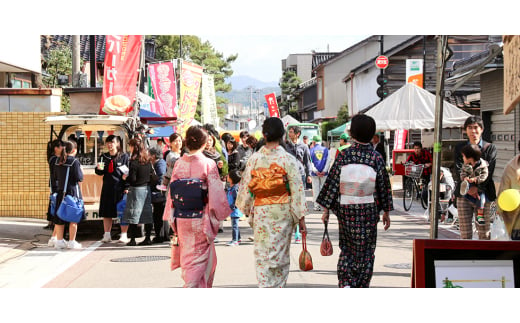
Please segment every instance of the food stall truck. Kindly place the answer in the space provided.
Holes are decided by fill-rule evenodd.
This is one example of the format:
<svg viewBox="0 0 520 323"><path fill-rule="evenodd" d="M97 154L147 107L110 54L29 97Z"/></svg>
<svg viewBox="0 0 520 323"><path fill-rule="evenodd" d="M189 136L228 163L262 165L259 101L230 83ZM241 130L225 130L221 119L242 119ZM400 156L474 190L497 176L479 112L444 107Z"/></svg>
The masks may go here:
<svg viewBox="0 0 520 323"><path fill-rule="evenodd" d="M106 137L112 134L121 137L123 144L123 151L126 151L126 147L129 139L133 136L139 126L140 120L133 117L106 115L60 115L56 116L49 116L43 121L51 126L51 130L50 141L58 138L62 140L66 140L72 138L76 140L78 145L78 152L76 156L80 161L84 175L84 180L80 183L80 187L84 201L87 221L94 220L102 220L98 215L100 197L103 177L95 174L94 170L100 155L106 151L105 144Z"/></svg>

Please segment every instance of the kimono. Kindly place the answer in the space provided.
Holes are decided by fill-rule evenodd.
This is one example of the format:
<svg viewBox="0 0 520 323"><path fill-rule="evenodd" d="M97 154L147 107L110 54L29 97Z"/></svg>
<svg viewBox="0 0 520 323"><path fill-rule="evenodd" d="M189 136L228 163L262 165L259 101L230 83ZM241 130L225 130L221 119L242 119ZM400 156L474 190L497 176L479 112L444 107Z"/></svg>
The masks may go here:
<svg viewBox="0 0 520 323"><path fill-rule="evenodd" d="M354 141L351 146L345 149L338 155L318 196L316 202L336 214L339 226L339 246L341 250L338 261L337 270L339 287L368 287L372 276L374 263L377 233L377 224L380 219L378 214L382 211L393 211L392 192L388 173L382 156L374 150L371 144L362 144Z"/></svg>
<svg viewBox="0 0 520 323"><path fill-rule="evenodd" d="M201 218L179 218L169 219L173 222L172 227L178 238L180 253L180 264L172 264L172 270L180 265L182 271L181 275L185 283L184 287L207 288L212 287L217 261L214 240L219 230L219 222L228 217L231 212L224 189L215 162L204 156L201 152L194 154L185 154L176 161L172 174L171 182L186 178L198 178L206 182L208 193L208 199ZM170 196L167 197L167 208L170 212L170 217L174 214Z"/></svg>
<svg viewBox="0 0 520 323"><path fill-rule="evenodd" d="M288 278L290 263L290 246L293 229L299 221L307 212L303 185L297 162L294 156L285 151L281 146L271 149L262 146L259 151L254 153L248 160L242 178L237 197L236 206L248 217L254 232L254 250L256 275L259 287L284 287ZM273 162L279 165L287 172L289 194L288 203L277 203L275 198L273 204L255 205L255 199L250 192L247 184L252 180L252 170L260 168L269 168Z"/></svg>

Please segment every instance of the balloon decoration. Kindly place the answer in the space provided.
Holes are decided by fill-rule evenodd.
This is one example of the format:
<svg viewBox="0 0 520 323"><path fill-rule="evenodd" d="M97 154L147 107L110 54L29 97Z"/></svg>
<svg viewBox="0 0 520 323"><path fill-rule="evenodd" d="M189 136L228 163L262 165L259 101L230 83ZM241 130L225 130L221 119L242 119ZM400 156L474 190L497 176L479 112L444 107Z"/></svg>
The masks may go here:
<svg viewBox="0 0 520 323"><path fill-rule="evenodd" d="M498 200L498 204L501 209L508 212L517 209L520 204L520 191L516 189L506 189L508 190L505 190L499 195Z"/></svg>

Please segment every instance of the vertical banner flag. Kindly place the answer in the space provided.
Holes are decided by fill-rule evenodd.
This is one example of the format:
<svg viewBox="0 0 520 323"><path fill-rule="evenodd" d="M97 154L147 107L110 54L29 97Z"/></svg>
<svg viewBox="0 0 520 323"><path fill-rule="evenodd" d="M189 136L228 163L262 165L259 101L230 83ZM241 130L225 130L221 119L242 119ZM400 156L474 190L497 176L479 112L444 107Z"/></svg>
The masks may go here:
<svg viewBox="0 0 520 323"><path fill-rule="evenodd" d="M140 52L141 52L141 35L107 35L106 41L103 88L99 114L124 115L132 111L132 105L135 100L138 72Z"/></svg>
<svg viewBox="0 0 520 323"><path fill-rule="evenodd" d="M149 75L152 85L154 101L150 102L151 111L165 117L176 117L175 109L177 102L177 90L174 67L172 62L166 62L168 63L150 64L148 67Z"/></svg>
<svg viewBox="0 0 520 323"><path fill-rule="evenodd" d="M268 106L269 114L270 117L280 117L276 97L276 95L273 91L273 93L265 95L265 98Z"/></svg>
<svg viewBox="0 0 520 323"><path fill-rule="evenodd" d="M413 83L418 86L422 88L423 86L423 59L407 59L406 62L406 77L407 83Z"/></svg>
<svg viewBox="0 0 520 323"><path fill-rule="evenodd" d="M202 75L201 96L201 109L202 111L201 116L203 124L212 124L216 127L219 127L219 120L217 112L216 99L214 84L214 76L203 73Z"/></svg>
<svg viewBox="0 0 520 323"><path fill-rule="evenodd" d="M406 140L407 134L408 131L405 129L398 129L396 130L395 130L394 149L395 150L400 149L404 149L405 147Z"/></svg>
<svg viewBox="0 0 520 323"><path fill-rule="evenodd" d="M203 68L190 62L183 61L181 62L180 83L180 102L178 118L184 120L183 124L179 127L177 132L185 136L185 132L189 127L195 115L200 88L202 74Z"/></svg>

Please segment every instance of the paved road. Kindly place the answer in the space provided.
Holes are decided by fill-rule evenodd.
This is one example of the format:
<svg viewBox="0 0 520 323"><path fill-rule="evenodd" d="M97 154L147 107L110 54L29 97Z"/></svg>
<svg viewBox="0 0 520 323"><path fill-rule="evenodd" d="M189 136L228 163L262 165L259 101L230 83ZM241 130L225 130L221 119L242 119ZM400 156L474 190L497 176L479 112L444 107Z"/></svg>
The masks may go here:
<svg viewBox="0 0 520 323"><path fill-rule="evenodd" d="M148 288L181 287L183 282L180 276L180 270L169 271L169 257L170 249L167 243L141 247L129 247L115 243L103 244L97 240L101 238L100 234L83 234L78 237L85 248L80 251L73 250L57 251L46 246L51 231L42 229L46 221L28 219L0 218L0 287L12 288L21 287L58 287L79 288L83 287L104 288ZM429 239L429 225L426 220L422 206L414 204L410 212L404 212L400 198L394 201L395 211L391 213L392 225L386 233L379 227L375 266L371 287L410 287L413 239ZM336 264L339 251L338 246L337 219L332 215L330 219L329 230L334 248L334 255L327 257L321 256L319 250L323 229L320 214L313 212L307 216L308 233L308 247L313 258L314 270L305 273L299 270L297 260L302 246L294 243L291 247L291 267L287 287L296 288L337 288ZM229 288L257 287L253 257L253 243L246 240L253 233L246 221L241 221L240 226L243 243L237 247L229 247L224 244L231 239L231 221L224 221L224 233L217 235L220 241L216 245L218 261L214 287ZM458 234L448 226L441 225L439 231L439 239L457 238ZM312 211L311 192L307 190L307 200Z"/></svg>

